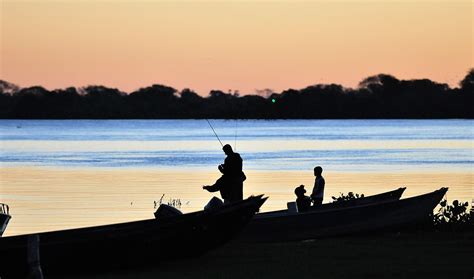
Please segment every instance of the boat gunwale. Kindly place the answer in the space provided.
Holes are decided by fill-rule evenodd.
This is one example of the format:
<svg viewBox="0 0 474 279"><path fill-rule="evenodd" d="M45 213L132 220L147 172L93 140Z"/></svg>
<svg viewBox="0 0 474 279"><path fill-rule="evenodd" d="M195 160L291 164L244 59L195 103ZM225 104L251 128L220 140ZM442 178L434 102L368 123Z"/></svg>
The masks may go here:
<svg viewBox="0 0 474 279"><path fill-rule="evenodd" d="M406 187L400 187L397 189L373 195L366 196L352 200L339 202L334 202L322 204L322 207L318 208L311 207L311 208L308 212L321 212L331 210L338 208L342 209L343 208L351 208L357 206L362 206L357 204L353 205L350 204L346 206L342 205L345 203L351 203L351 202L364 200L376 198L382 196L389 196L397 194L397 199L395 200L400 200L400 198L406 189ZM285 213L289 214L287 209L283 209L281 210L269 211L256 214L259 218L267 217L276 214ZM382 202L383 201L376 201L365 204L366 205ZM323 208L329 206L335 206L330 208ZM303 212L295 212L298 213L305 213Z"/></svg>

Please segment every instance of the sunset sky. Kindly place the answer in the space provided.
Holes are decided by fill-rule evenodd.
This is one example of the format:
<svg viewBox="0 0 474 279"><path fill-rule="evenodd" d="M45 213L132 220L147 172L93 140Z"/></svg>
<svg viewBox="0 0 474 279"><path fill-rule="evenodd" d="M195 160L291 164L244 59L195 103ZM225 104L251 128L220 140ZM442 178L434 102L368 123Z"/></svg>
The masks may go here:
<svg viewBox="0 0 474 279"><path fill-rule="evenodd" d="M473 65L473 1L467 1L290 1L96 1L80 0L42 1L0 0L1 35L0 79L24 86L41 85L49 89L98 84L118 88L127 92L156 83L168 85L178 89L191 88L205 96L211 89L238 90L242 93L254 93L256 89L269 88L279 92L289 88L299 88L318 83L337 83L353 88L365 77L379 73L388 73L404 79L427 78L455 86Z"/></svg>

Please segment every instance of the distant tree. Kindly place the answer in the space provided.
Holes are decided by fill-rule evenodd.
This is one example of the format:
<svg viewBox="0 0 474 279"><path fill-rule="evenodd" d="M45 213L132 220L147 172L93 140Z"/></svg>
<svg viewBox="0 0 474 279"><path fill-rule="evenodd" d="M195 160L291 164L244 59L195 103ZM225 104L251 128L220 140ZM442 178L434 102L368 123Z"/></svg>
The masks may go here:
<svg viewBox="0 0 474 279"><path fill-rule="evenodd" d="M204 98L203 98L195 92L190 89L186 88L181 91L179 95L180 95L179 102L179 115L184 118L191 118L202 117L203 111Z"/></svg>
<svg viewBox="0 0 474 279"><path fill-rule="evenodd" d="M368 77L363 80L359 83L359 87L364 88L366 88L370 90L374 90L380 88L392 89L396 89L400 81L398 79L391 75L385 74L379 74L377 75Z"/></svg>
<svg viewBox="0 0 474 279"><path fill-rule="evenodd" d="M463 90L467 92L474 93L474 68L470 69L464 79L460 81L460 85L462 89Z"/></svg>
<svg viewBox="0 0 474 279"><path fill-rule="evenodd" d="M266 98L268 98L273 94L275 93L274 90L273 90L269 88L264 88L266 89L257 89L256 91L256 95L259 96Z"/></svg>
<svg viewBox="0 0 474 279"><path fill-rule="evenodd" d="M456 90L453 99L455 98L452 103L456 107L456 111L465 112L465 115L462 117L470 118L474 118L474 111L472 107L474 103L474 67L468 71L468 73L461 82L460 80L460 86L461 86L460 90Z"/></svg>
<svg viewBox="0 0 474 279"><path fill-rule="evenodd" d="M81 111L84 110L83 99L76 88L72 87L69 87L65 89L60 89L52 91L51 97L50 101L53 108L50 112L52 118L71 119L80 118L85 115L85 111Z"/></svg>
<svg viewBox="0 0 474 279"><path fill-rule="evenodd" d="M14 102L14 106L12 109L12 113L14 118L48 118L48 111L52 109L48 104L47 99L50 92L44 88L39 86L34 86L27 88L23 88L16 92L13 96Z"/></svg>
<svg viewBox="0 0 474 279"><path fill-rule="evenodd" d="M92 85L79 89L83 96L83 113L92 116L91 118L105 119L110 118L114 119L119 118L125 117L125 113L123 99L126 94L122 92L115 88L110 88L103 86Z"/></svg>
<svg viewBox="0 0 474 279"><path fill-rule="evenodd" d="M173 118L178 110L178 91L174 88L159 84L155 84L151 86L143 88L131 93L126 99L130 103L134 118Z"/></svg>
<svg viewBox="0 0 474 279"><path fill-rule="evenodd" d="M380 74L368 77L359 83L359 88L365 89L372 94L372 101L369 105L371 106L361 108L361 109L370 111L378 117L386 118L390 118L397 117L397 111L401 109L402 105L400 104L400 100L399 95L401 94L400 85L400 81L396 78L391 75L385 74Z"/></svg>
<svg viewBox="0 0 474 279"><path fill-rule="evenodd" d="M171 87L159 84L155 84L151 86L139 89L139 90L132 93L130 95L149 97L168 98L168 99L176 97L177 90Z"/></svg>
<svg viewBox="0 0 474 279"><path fill-rule="evenodd" d="M245 95L237 99L239 110L239 114L236 118L264 119L271 118L270 111L271 101L261 96L255 95Z"/></svg>
<svg viewBox="0 0 474 279"><path fill-rule="evenodd" d="M233 97L231 93L226 93L220 90L210 90L208 98L211 99L217 99L221 98L225 99Z"/></svg>
<svg viewBox="0 0 474 279"><path fill-rule="evenodd" d="M439 112L444 109L442 108L445 103L447 97L447 93L450 89L447 84L437 83L427 79L418 79L414 80L402 81L400 90L402 94L398 103L401 108L399 115L403 115L405 114L412 118L435 118L439 117Z"/></svg>
<svg viewBox="0 0 474 279"><path fill-rule="evenodd" d="M187 87L180 92L180 96L181 100L185 100L191 102L195 102L202 101L203 98L197 94L197 93Z"/></svg>
<svg viewBox="0 0 474 279"><path fill-rule="evenodd" d="M208 97L206 99L206 113L207 117L212 118L237 118L238 114L236 101L239 97L231 93L225 93L219 90L211 90Z"/></svg>
<svg viewBox="0 0 474 279"><path fill-rule="evenodd" d="M80 88L80 91L83 95L94 98L106 98L110 97L114 98L115 97L119 97L124 95L126 94L122 92L115 88L109 88L104 86L94 85L84 87Z"/></svg>
<svg viewBox="0 0 474 279"><path fill-rule="evenodd" d="M0 80L0 94L13 94L19 91L20 89L20 87L12 83L10 83L6 81Z"/></svg>
<svg viewBox="0 0 474 279"><path fill-rule="evenodd" d="M10 83L6 81L0 80L0 118L9 118L13 116L14 112L15 101L13 99L12 95L20 90L20 88L16 85L12 83Z"/></svg>

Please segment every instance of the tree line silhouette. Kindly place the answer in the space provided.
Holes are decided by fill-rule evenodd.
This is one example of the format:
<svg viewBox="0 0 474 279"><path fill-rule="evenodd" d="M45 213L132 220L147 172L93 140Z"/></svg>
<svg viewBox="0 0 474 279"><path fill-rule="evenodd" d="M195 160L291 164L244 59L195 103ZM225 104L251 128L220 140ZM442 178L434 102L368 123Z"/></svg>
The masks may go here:
<svg viewBox="0 0 474 279"><path fill-rule="evenodd" d="M225 92L213 89L205 98L190 89L180 91L168 86L156 84L130 93L126 93L114 88L109 88L102 86L90 86L78 88L71 87L49 91L40 86L21 88L11 83L0 80L0 118L5 119L186 119L190 118L255 119L315 119L328 118L332 119L361 118L473 118L474 90L474 67L467 74L457 88L450 88L447 84L439 83L426 79L400 80L391 75L380 74L363 79L357 89L347 88L337 84L317 84L299 90L290 89L277 93L267 89L259 91L255 94L239 96L237 92Z"/></svg>

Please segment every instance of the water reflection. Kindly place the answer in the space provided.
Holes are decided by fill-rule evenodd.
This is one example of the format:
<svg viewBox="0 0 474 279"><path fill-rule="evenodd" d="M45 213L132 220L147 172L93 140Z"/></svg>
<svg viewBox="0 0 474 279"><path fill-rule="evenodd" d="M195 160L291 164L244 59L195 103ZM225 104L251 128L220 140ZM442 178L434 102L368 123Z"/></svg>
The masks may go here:
<svg viewBox="0 0 474 279"><path fill-rule="evenodd" d="M5 167L0 169L2 201L9 204L13 217L5 235L10 235L113 223L153 218L153 202L165 194L165 201L172 198L180 198L183 204L182 210L186 212L201 210L210 198L210 193L203 191L200 186L219 177L218 172L188 171L152 169L93 169L81 168ZM325 202L330 201L330 196L350 191L368 194L374 194L395 189L401 186L407 187L404 196L411 196L435 190L443 186L450 186L449 198L469 201L472 196L472 174L463 172L383 173L344 173L327 171L325 177L327 181L325 196ZM270 197L262 210L267 211L285 208L287 201L294 199L293 188L300 184L304 184L311 190L314 178L311 169L308 172L248 171L244 189L244 196L264 193Z"/></svg>

